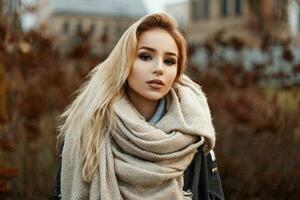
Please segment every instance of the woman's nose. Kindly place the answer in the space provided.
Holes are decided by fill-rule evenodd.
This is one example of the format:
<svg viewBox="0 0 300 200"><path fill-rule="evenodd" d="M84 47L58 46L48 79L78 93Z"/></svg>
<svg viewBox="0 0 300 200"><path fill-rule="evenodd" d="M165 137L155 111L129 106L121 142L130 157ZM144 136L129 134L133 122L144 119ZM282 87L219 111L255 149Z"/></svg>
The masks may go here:
<svg viewBox="0 0 300 200"><path fill-rule="evenodd" d="M155 64L153 71L154 74L157 74L162 75L163 73L163 68L164 70L163 65L163 61L159 59L158 59L156 63Z"/></svg>

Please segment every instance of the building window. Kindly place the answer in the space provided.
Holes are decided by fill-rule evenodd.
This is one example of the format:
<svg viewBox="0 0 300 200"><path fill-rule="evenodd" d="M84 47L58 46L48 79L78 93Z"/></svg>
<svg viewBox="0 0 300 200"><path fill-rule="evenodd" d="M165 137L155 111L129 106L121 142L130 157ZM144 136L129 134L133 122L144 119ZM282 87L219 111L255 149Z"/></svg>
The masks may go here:
<svg viewBox="0 0 300 200"><path fill-rule="evenodd" d="M281 0L279 1L280 15L280 19L284 19L285 18L286 4L285 0Z"/></svg>
<svg viewBox="0 0 300 200"><path fill-rule="evenodd" d="M69 24L66 20L63 24L62 29L63 33L68 33L69 29Z"/></svg>
<svg viewBox="0 0 300 200"><path fill-rule="evenodd" d="M81 22L78 22L76 29L77 33L81 33L82 31L82 26Z"/></svg>
<svg viewBox="0 0 300 200"><path fill-rule="evenodd" d="M209 17L210 11L209 13L210 9L210 0L204 0L203 4L205 4L203 6L204 10L203 11L205 20L206 19L210 18Z"/></svg>
<svg viewBox="0 0 300 200"><path fill-rule="evenodd" d="M191 1L192 13L192 19L195 20L204 19L208 19L210 16L210 0L193 0Z"/></svg>
<svg viewBox="0 0 300 200"><path fill-rule="evenodd" d="M242 14L242 0L235 0L235 13L238 17L239 16Z"/></svg>
<svg viewBox="0 0 300 200"><path fill-rule="evenodd" d="M228 4L227 0L220 0L220 13L222 17L226 17L228 14Z"/></svg>
<svg viewBox="0 0 300 200"><path fill-rule="evenodd" d="M12 12L13 8L13 1L11 0L9 2L9 12ZM1 4L2 4L2 3L1 2Z"/></svg>
<svg viewBox="0 0 300 200"><path fill-rule="evenodd" d="M192 10L191 15L192 13L192 18L193 20L197 20L198 19L197 4L198 2L195 0L191 0L191 6Z"/></svg>

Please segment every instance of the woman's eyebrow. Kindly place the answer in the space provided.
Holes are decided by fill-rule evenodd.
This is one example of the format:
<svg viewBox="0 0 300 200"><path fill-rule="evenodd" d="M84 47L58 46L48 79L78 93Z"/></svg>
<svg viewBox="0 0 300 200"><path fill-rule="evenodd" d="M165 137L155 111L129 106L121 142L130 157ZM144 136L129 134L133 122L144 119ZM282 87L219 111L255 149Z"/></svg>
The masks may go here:
<svg viewBox="0 0 300 200"><path fill-rule="evenodd" d="M156 52L156 49L150 47L144 46L141 47L137 49L139 50L141 49L145 49L152 52ZM176 56L177 58L177 54L173 52L166 52L167 55Z"/></svg>

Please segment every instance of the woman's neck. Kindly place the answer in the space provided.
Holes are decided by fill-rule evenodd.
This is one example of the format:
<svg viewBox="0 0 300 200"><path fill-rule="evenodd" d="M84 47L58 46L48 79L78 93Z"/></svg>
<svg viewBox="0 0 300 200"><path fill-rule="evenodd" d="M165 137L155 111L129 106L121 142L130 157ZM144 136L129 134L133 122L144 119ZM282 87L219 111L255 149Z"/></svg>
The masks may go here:
<svg viewBox="0 0 300 200"><path fill-rule="evenodd" d="M131 90L130 90L126 92L126 93L131 102L136 109L146 120L147 121L149 121L154 114L157 108L159 100L149 100L141 96L135 92Z"/></svg>

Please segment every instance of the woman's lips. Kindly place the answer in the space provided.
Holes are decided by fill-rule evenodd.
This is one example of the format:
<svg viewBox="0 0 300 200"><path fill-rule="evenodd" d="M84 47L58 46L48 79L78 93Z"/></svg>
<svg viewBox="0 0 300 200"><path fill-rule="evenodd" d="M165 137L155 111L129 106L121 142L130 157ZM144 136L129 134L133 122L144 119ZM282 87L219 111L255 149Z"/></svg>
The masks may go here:
<svg viewBox="0 0 300 200"><path fill-rule="evenodd" d="M156 89L160 89L164 86L163 85L155 83L148 83L148 85L152 88Z"/></svg>
<svg viewBox="0 0 300 200"><path fill-rule="evenodd" d="M163 81L159 79L152 79L154 80L147 81L147 82L151 88L158 89L160 89L165 85Z"/></svg>

